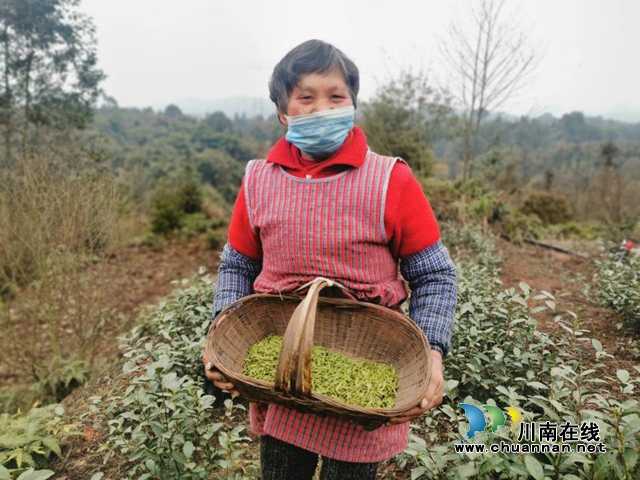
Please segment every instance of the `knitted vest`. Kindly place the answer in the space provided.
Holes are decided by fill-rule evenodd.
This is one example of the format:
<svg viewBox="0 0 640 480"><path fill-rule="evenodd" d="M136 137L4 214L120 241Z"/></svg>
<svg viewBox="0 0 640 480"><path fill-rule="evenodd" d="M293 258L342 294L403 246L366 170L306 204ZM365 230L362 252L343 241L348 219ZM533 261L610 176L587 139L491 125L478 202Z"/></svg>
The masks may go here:
<svg viewBox="0 0 640 480"><path fill-rule="evenodd" d="M385 200L391 171L397 159L368 152L363 166L344 171L332 177L316 179L297 178L285 172L280 165L263 161L252 161L248 164L244 184L249 220L253 229L258 229L262 241L263 261L262 271L254 283L254 291L266 293L289 292L319 276L337 281L353 292L353 297L359 300L373 302L391 307L401 304L407 297L404 283L398 272L397 263L389 251L384 222Z"/></svg>
<svg viewBox="0 0 640 480"><path fill-rule="evenodd" d="M256 292L288 292L320 275L337 281L352 290L354 298L378 303L390 307L400 304L407 296L403 281L398 273L397 264L389 251L384 222L386 192L392 168L398 159L385 157L369 152L363 165L328 178L314 179L297 178L285 172L279 164L255 161L248 163L244 186L250 223L260 234L263 252L263 269L253 285ZM392 457L403 451L408 441L409 423L381 427L373 431L366 431L352 422L308 413L301 413L281 405L252 403L250 407L250 421L253 432L258 435L267 435L335 460L355 462L378 462Z"/></svg>

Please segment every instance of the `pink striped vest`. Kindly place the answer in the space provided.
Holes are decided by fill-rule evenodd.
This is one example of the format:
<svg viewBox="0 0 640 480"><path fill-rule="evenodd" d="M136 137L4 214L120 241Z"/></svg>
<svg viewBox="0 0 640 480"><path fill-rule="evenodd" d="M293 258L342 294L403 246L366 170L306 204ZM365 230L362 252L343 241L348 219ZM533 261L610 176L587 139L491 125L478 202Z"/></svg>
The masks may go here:
<svg viewBox="0 0 640 480"><path fill-rule="evenodd" d="M397 159L369 152L362 167L347 170L331 177L316 179L297 178L284 171L281 166L261 160L248 163L244 186L251 227L259 231L263 250L263 267L254 284L255 291L264 293L289 292L315 278L321 276L337 281L350 289L356 299L394 307L406 300L407 293L396 262L389 251L384 222L385 200L391 171ZM377 462L398 455L407 446L409 423L387 426L368 432L351 422L310 414L303 414L279 405L252 404L250 410L251 428L257 435L268 435L329 458L353 462Z"/></svg>
<svg viewBox="0 0 640 480"><path fill-rule="evenodd" d="M263 249L263 267L253 286L256 292L289 292L319 276L335 280L350 289L358 300L375 302L389 307L398 305L406 299L407 293L396 262L389 251L384 222L386 193L392 168L398 159L380 156L369 152L361 168L350 169L331 177L316 179L297 178L285 172L280 165L263 161L249 161L244 185L248 213L252 228L259 230Z"/></svg>

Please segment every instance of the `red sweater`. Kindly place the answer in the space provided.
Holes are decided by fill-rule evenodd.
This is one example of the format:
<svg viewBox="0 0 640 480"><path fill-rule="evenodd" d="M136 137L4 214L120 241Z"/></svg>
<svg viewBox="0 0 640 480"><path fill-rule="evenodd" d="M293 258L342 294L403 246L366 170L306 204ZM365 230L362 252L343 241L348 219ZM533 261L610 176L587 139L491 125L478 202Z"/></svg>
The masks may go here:
<svg viewBox="0 0 640 480"><path fill-rule="evenodd" d="M398 161L391 172L386 200L384 219L386 232L391 252L395 258L403 258L428 248L440 239L440 232L432 210L418 182L407 165ZM363 164L368 149L365 134L356 126L350 133L345 142L333 156L323 161L313 161L302 158L297 147L286 141L284 137L279 140L268 154L267 161L281 165L290 174L298 177L321 178L334 175L348 168L358 168ZM236 250L244 255L257 260L262 260L262 250L259 232L252 229L249 220L243 187L241 187L235 205L229 231L229 244Z"/></svg>

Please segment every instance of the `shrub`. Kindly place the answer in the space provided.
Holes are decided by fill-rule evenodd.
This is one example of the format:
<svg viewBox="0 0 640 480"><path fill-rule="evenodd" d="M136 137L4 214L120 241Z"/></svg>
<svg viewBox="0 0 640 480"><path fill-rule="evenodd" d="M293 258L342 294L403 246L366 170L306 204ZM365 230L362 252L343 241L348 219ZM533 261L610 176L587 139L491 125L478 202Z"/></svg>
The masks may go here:
<svg viewBox="0 0 640 480"><path fill-rule="evenodd" d="M207 243L210 249L215 250L219 250L225 243L227 239L227 235L223 232L211 230L209 230L206 237Z"/></svg>
<svg viewBox="0 0 640 480"><path fill-rule="evenodd" d="M450 221L458 219L458 213L454 203L458 200L460 194L454 183L447 181L439 180L432 178L421 178L420 183L424 192L427 197L436 217L440 221Z"/></svg>
<svg viewBox="0 0 640 480"><path fill-rule="evenodd" d="M196 180L191 176L184 176L175 183L163 184L154 192L151 202L152 206L151 223L152 232L161 235L166 235L174 231L182 228L185 222L185 216L188 214L193 214L201 211L202 201L202 193Z"/></svg>
<svg viewBox="0 0 640 480"><path fill-rule="evenodd" d="M0 193L0 289L4 302L0 307L0 359L3 371L8 369L24 383L50 377L54 367L76 359L91 362L109 319L104 308L104 280L96 270L85 267L103 250L118 245L122 222L119 211L121 196L112 174L101 171L81 154L71 147L68 153L36 153L22 157L18 162L1 170ZM54 400L73 385L69 384L62 389L57 387L51 393ZM50 360L46 366L42 361L43 357ZM24 294L16 295L24 287Z"/></svg>
<svg viewBox="0 0 640 480"><path fill-rule="evenodd" d="M531 192L521 209L522 213L530 215L536 215L545 224L556 224L568 221L570 217L571 208L568 198L563 195L540 191Z"/></svg>
<svg viewBox="0 0 640 480"><path fill-rule="evenodd" d="M597 297L601 305L614 311L630 327L640 330L640 260L633 256L629 256L624 263L618 261L619 252L607 255L604 259L596 261L596 273Z"/></svg>
<svg viewBox="0 0 640 480"><path fill-rule="evenodd" d="M153 251L160 251L167 247L168 244L164 237L156 234L150 233L141 238L134 240L134 243L138 245L143 245L149 248Z"/></svg>
<svg viewBox="0 0 640 480"><path fill-rule="evenodd" d="M458 264L458 309L452 349L446 363L445 402L430 415L423 417L413 428L408 448L398 459L401 465L411 465L411 479L510 479L514 478L601 479L616 478L630 480L640 474L637 451L640 443L637 434L640 429L639 405L636 399L624 400L640 382L626 370L616 371L616 391L602 393L599 385L603 383L604 365L598 362L592 367L583 365L585 343L589 342L596 349L596 360L607 356L598 340L585 339L577 316L570 313L567 318L555 317L562 328L550 336L537 331L535 320L529 315L543 309L555 309L553 297L545 292L533 297L530 287L522 283L517 289L502 290L499 286L498 270L493 266L495 255L479 241L474 243L482 246L476 259ZM585 421L595 421L600 429L600 439L608 450L603 454L555 454L455 453L451 446L461 441L467 419L461 411L450 406L460 402L478 405L514 406L524 413L524 421L580 424ZM502 442L515 443L517 431L507 426L501 426L494 432L480 432L474 438L474 442L488 444ZM543 303L534 307L534 301Z"/></svg>
<svg viewBox="0 0 640 480"><path fill-rule="evenodd" d="M164 188L160 188L155 191L152 200L151 229L154 234L161 235L166 235L180 228L182 217L184 213L180 206L179 197L173 192Z"/></svg>
<svg viewBox="0 0 640 480"><path fill-rule="evenodd" d="M227 204L233 205L239 190L244 172L244 168L243 164L235 160L228 155L221 151L207 149L195 156L196 168L202 179L207 184L213 187Z"/></svg>
<svg viewBox="0 0 640 480"><path fill-rule="evenodd" d="M81 386L88 381L91 375L90 365L87 361L79 359L57 358L53 358L49 365L45 368L41 369L38 374L39 380L31 387L38 394L38 398L44 402L60 402L66 397L75 389Z"/></svg>
<svg viewBox="0 0 640 480"><path fill-rule="evenodd" d="M554 237L564 237L591 240L597 239L601 232L596 226L589 224L581 223L574 221L570 221L568 222L551 225L546 228L546 233Z"/></svg>
<svg viewBox="0 0 640 480"><path fill-rule="evenodd" d="M243 435L244 426L237 424L237 411L245 408L228 400L222 418L212 407L216 398L204 394L202 378L203 373L202 356L205 338L210 322L214 285L206 278L162 303L156 318L142 328L135 329L125 346L128 360L123 367L122 379L127 389L115 393L102 407L103 413L109 420L109 438L106 450L115 448L128 457L130 464L129 477L144 479L195 479L225 478L246 479L241 472L252 463L241 460L238 446L249 439Z"/></svg>
<svg viewBox="0 0 640 480"><path fill-rule="evenodd" d="M524 214L516 210L503 216L500 222L501 228L513 243L521 243L524 238L539 238L543 226L541 220L535 215Z"/></svg>
<svg viewBox="0 0 640 480"><path fill-rule="evenodd" d="M0 291L25 286L50 273L53 265L65 260L65 256L74 255L79 257L94 254L115 244L119 225L118 211L119 193L114 181L109 175L87 170L75 170L54 155L25 156L18 165L2 171L3 176L0 182Z"/></svg>
<svg viewBox="0 0 640 480"><path fill-rule="evenodd" d="M51 455L61 456L61 440L70 433L69 427L62 424L63 407L56 405L51 405L44 408L33 408L26 415L18 414L11 416L7 414L0 415L0 479L27 478L20 476L32 468L43 468L47 466ZM28 478L47 479L54 473L49 471L41 471L39 476L33 476Z"/></svg>
<svg viewBox="0 0 640 480"><path fill-rule="evenodd" d="M203 213L195 213L193 214L185 215L183 218L181 232L183 237L187 238L187 239L195 237L200 233L207 231L213 224L217 223L217 220L210 219Z"/></svg>

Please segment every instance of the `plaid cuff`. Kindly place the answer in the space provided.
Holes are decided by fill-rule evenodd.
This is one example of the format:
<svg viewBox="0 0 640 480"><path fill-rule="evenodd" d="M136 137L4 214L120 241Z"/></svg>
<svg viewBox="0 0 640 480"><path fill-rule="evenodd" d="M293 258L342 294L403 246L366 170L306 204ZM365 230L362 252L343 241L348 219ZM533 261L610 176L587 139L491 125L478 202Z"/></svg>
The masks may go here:
<svg viewBox="0 0 640 480"><path fill-rule="evenodd" d="M254 293L253 284L262 269L262 262L246 256L234 249L228 243L224 246L221 258L221 262L217 274L217 279L212 312L212 320L220 312L230 304L243 297Z"/></svg>
<svg viewBox="0 0 640 480"><path fill-rule="evenodd" d="M456 270L447 250L442 243L439 241L426 249L416 253L401 260L401 272L404 278L408 281L411 292L409 311L410 317L424 332L432 349L439 351L444 357L450 348L454 324L457 299L456 276Z"/></svg>

